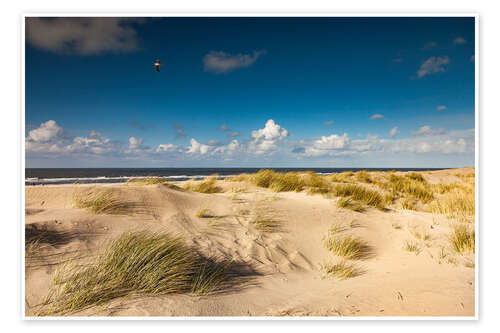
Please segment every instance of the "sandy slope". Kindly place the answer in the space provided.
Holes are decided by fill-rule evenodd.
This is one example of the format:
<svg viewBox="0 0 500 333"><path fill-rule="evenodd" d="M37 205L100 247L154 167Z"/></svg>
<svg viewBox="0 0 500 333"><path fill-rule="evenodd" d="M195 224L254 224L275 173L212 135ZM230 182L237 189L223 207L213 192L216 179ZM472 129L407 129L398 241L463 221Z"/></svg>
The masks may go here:
<svg viewBox="0 0 500 333"><path fill-rule="evenodd" d="M97 252L101 245L127 230L140 230L169 231L183 235L184 239L205 254L232 257L248 276L244 283L224 293L200 297L177 295L116 300L103 307L86 310L76 315L151 316L267 316L271 315L358 316L402 315L409 316L474 316L474 269L463 264L472 258L448 254L446 258L439 258L442 247L447 248L451 221L443 217L421 212L398 210L383 212L373 209L360 213L338 208L334 199L327 199L322 196L291 192L277 193L243 183L220 182L226 191L219 194L203 194L172 189L159 185L133 187L122 185L106 185L121 197L135 205L128 216L95 215L82 209L72 208L72 195L87 186L39 186L26 188L26 230L32 232L39 230L59 230L55 244L44 249L40 259L28 261L26 271L26 315L32 315L46 294L57 265L66 260L84 260ZM339 261L323 246L330 227L337 223L345 224L349 232L366 240L373 249L373 256L358 262L365 272L360 276L345 280L325 277L321 267L326 263ZM253 212L265 210L280 222L280 231L267 233L258 231L249 222ZM403 249L406 241L415 239L410 232L411 227L427 231L432 239L422 244L423 250L418 256ZM458 180L447 171L426 172L426 179L432 183ZM209 219L200 219L195 216L200 207L208 207L216 217Z"/></svg>

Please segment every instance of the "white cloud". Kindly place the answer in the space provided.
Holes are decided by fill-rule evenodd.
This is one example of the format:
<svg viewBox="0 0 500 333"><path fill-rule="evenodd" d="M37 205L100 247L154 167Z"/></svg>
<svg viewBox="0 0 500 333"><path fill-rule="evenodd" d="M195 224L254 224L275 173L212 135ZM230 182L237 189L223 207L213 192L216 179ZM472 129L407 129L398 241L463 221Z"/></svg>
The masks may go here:
<svg viewBox="0 0 500 333"><path fill-rule="evenodd" d="M429 125L426 125L421 127L416 131L412 133L416 136L427 135L442 135L446 133L446 131L442 128L441 128L437 130L433 130Z"/></svg>
<svg viewBox="0 0 500 333"><path fill-rule="evenodd" d="M192 138L190 141L190 145L187 150L187 153L190 154L195 154L204 155L213 147L211 147L208 145L199 143L196 139Z"/></svg>
<svg viewBox="0 0 500 333"><path fill-rule="evenodd" d="M453 42L455 44L465 44L467 41L462 37L458 37L454 39Z"/></svg>
<svg viewBox="0 0 500 333"><path fill-rule="evenodd" d="M131 23L140 21L133 21L129 18L111 17L84 17L62 18L40 18L32 17L26 19L26 39L29 44L35 47L48 51L59 53L66 53L84 55L94 55L106 52L128 52L138 50L138 39L136 31Z"/></svg>
<svg viewBox="0 0 500 333"><path fill-rule="evenodd" d="M396 136L399 132L398 127L396 126L392 128L389 133L390 135L390 137L392 137Z"/></svg>
<svg viewBox="0 0 500 333"><path fill-rule="evenodd" d="M250 151L254 152L255 154L259 154L270 153L277 149L278 142L289 135L289 132L284 128L277 124L270 118L263 129L252 131L252 139L249 146Z"/></svg>
<svg viewBox="0 0 500 333"><path fill-rule="evenodd" d="M370 119L374 120L377 119L381 119L385 117L381 114L375 114L371 116Z"/></svg>
<svg viewBox="0 0 500 333"><path fill-rule="evenodd" d="M218 73L216 74L226 73L230 72L238 68L248 67L255 63L260 56L266 53L266 51L262 50L260 51L254 51L252 55L248 54L232 54L226 53L222 51L212 51L204 56L203 60L204 66L204 70L209 72Z"/></svg>
<svg viewBox="0 0 500 333"><path fill-rule="evenodd" d="M156 150L157 153L168 152L181 152L182 150L177 145L169 143L170 144L159 144Z"/></svg>
<svg viewBox="0 0 500 333"><path fill-rule="evenodd" d="M40 142L45 142L55 138L63 134L63 129L59 126L57 124L54 120L50 120L41 124L39 128L30 131L29 136L33 141Z"/></svg>
<svg viewBox="0 0 500 333"><path fill-rule="evenodd" d="M449 56L439 57L432 56L423 63L422 64L417 72L418 79L419 78L421 78L427 75L440 72L445 72L446 70L445 64L447 66L450 62Z"/></svg>
<svg viewBox="0 0 500 333"><path fill-rule="evenodd" d="M447 107L443 105L440 105L439 107L438 105L436 109L439 111L443 111L447 109Z"/></svg>
<svg viewBox="0 0 500 333"><path fill-rule="evenodd" d="M129 140L129 148L132 149L137 149L141 146L143 141L142 139L138 139L134 137L130 137Z"/></svg>

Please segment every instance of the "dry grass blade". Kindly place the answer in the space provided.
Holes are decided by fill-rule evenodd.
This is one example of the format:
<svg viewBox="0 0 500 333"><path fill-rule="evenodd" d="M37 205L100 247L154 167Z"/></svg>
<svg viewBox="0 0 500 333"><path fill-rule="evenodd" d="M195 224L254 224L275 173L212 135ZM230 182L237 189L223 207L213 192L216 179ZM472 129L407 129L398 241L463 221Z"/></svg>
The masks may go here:
<svg viewBox="0 0 500 333"><path fill-rule="evenodd" d="M384 209L382 196L376 191L368 189L364 187L358 185L352 184L336 184L332 189L332 194L336 196L345 197L349 197L355 200L363 203L367 205L375 207L379 209Z"/></svg>
<svg viewBox="0 0 500 333"><path fill-rule="evenodd" d="M352 210L357 212L361 212L364 211L364 207L358 203L354 202L352 199L348 198L342 198L337 201L337 205L339 208L343 208Z"/></svg>

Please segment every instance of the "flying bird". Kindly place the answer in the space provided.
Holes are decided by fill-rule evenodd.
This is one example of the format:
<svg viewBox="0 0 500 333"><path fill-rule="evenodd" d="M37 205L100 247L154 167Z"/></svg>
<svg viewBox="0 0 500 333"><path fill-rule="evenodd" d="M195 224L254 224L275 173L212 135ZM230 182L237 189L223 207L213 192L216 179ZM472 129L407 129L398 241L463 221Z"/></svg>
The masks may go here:
<svg viewBox="0 0 500 333"><path fill-rule="evenodd" d="M155 68L157 72L160 72L160 66L162 66L161 61L161 59L158 59L154 64Z"/></svg>

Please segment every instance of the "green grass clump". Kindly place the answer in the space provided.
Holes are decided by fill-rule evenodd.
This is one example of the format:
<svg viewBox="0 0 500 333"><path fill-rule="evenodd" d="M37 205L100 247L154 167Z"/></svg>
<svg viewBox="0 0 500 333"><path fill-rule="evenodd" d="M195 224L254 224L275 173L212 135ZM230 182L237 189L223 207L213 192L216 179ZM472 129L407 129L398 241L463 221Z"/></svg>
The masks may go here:
<svg viewBox="0 0 500 333"><path fill-rule="evenodd" d="M455 226L449 238L452 246L457 253L462 253L471 252L475 253L475 230L467 225L463 224L460 224Z"/></svg>
<svg viewBox="0 0 500 333"><path fill-rule="evenodd" d="M343 236L338 235L334 236L331 235L326 242L326 247L334 254L342 257L346 259L362 259L369 256L371 253L371 249L365 241L359 238L355 237L351 235Z"/></svg>
<svg viewBox="0 0 500 333"><path fill-rule="evenodd" d="M333 186L331 192L333 195L343 197L349 197L356 201L362 202L367 205L375 207L379 209L383 209L383 198L377 191L371 190L361 186L353 184L338 184Z"/></svg>
<svg viewBox="0 0 500 333"><path fill-rule="evenodd" d="M207 177L203 180L195 183L196 182L190 181L186 182L183 187L184 189L189 190L196 192L203 193L207 194L218 193L222 192L222 189L220 187L216 186L217 180L217 175L212 175L214 176Z"/></svg>
<svg viewBox="0 0 500 333"><path fill-rule="evenodd" d="M344 260L336 264L328 264L324 266L325 273L332 276L336 277L340 279L346 279L358 276L362 274L362 272L354 263L350 263Z"/></svg>
<svg viewBox="0 0 500 333"><path fill-rule="evenodd" d="M372 183L372 180L368 172L364 170L362 170L355 173L355 178L359 181L365 183Z"/></svg>
<svg viewBox="0 0 500 333"><path fill-rule="evenodd" d="M341 198L337 201L337 205L339 208L343 208L352 210L358 212L362 212L364 209L364 207L358 203L353 201L352 199L348 197L349 198Z"/></svg>
<svg viewBox="0 0 500 333"><path fill-rule="evenodd" d="M77 193L73 196L73 202L76 208L83 208L87 209L96 214L126 214L131 204L121 200L116 196L112 190L92 190L88 191L84 191Z"/></svg>
<svg viewBox="0 0 500 333"><path fill-rule="evenodd" d="M94 261L87 265L71 265L65 266L58 270L54 279L52 288L44 304L47 308L47 314L58 313L62 314L82 310L89 307L103 304L115 298L138 295L158 295L175 293L190 292L195 294L212 292L218 288L224 279L224 273L228 263L216 264L209 260L204 259L191 248L185 245L180 238L165 234L156 234L144 232L132 232L123 234L111 243Z"/></svg>
<svg viewBox="0 0 500 333"><path fill-rule="evenodd" d="M165 179L158 177L147 177L145 178L133 178L129 179L126 183L126 185L136 186L140 186L151 185L168 183Z"/></svg>

